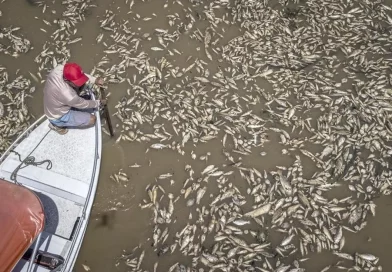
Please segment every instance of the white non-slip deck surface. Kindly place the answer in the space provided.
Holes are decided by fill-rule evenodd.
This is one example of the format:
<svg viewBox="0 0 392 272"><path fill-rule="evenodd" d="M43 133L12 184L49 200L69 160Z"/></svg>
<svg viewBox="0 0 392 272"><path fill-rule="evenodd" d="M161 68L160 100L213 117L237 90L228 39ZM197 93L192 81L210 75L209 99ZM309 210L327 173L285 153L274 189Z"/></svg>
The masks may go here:
<svg viewBox="0 0 392 272"><path fill-rule="evenodd" d="M60 236L67 239L71 238L72 231L76 222L78 217L81 216L81 212L83 207L73 202L68 200L51 194L46 192L44 193L38 192L36 191L37 196L40 198L41 202L44 207L45 219L45 226L44 231Z"/></svg>
<svg viewBox="0 0 392 272"><path fill-rule="evenodd" d="M36 162L48 159L52 161L52 168L49 170L46 169L47 164L36 166L29 165L19 171L19 175L28 176L30 172L32 177L39 182L44 183L56 188L74 193L86 197L91 179L95 158L95 128L81 129L69 129L67 134L61 135L49 129L49 122L47 119L41 124L25 139L14 149L21 155L22 159L29 155L31 151L35 151L30 155L35 157ZM16 164L19 160L16 154L11 153L4 162L2 170L9 172L15 169ZM34 149L48 131L50 131L36 149ZM34 168L40 168L35 171Z"/></svg>

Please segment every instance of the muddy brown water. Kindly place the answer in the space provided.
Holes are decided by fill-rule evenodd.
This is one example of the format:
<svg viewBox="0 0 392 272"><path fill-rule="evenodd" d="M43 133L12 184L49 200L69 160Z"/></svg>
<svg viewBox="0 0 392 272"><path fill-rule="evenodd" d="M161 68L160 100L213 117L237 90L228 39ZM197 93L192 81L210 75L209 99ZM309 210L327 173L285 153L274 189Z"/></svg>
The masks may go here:
<svg viewBox="0 0 392 272"><path fill-rule="evenodd" d="M185 148L186 155L182 156L174 152L167 152L152 150L146 153L147 144L122 142L118 144L105 134L103 140L103 154L99 184L88 228L74 271L79 272L84 271L82 264L88 265L92 272L129 271L121 261L117 266L117 260L137 245L142 245L147 248L151 246L151 235L153 227L151 223L151 210L141 210L138 205L146 196L145 187L162 173L174 173L175 188L181 188L186 177L184 166L191 163L196 171L205 167L206 163L199 160L193 161L189 155L192 150L199 156L211 152L208 164L220 164L223 160L219 139L213 140L196 148L192 146ZM60 1L47 1L51 7L43 14L42 7L38 7L25 0L6 0L0 2L1 17L0 26L20 26L22 34L32 42L33 49L17 58L0 54L0 64L6 67L11 76L20 68L20 73L29 78L28 71L34 72L38 69L34 59L39 52L52 29L43 23L41 19L52 20L61 15L62 9ZM380 257L380 263L386 271L392 271L392 196L386 196L376 200L377 208L375 217L370 217L367 226L357 234L346 232L346 244L345 248L347 252L368 252ZM80 63L86 71L90 71L102 57L104 49L102 45L96 45L95 39L100 32L99 21L107 9L111 10L121 18L127 19L128 5L123 1L110 1L98 0L94 2L98 7L92 9L85 21L78 24L77 36L83 36L83 42L71 45L71 60ZM269 142L262 147L255 148L253 154L243 158L245 164L263 170L272 170L276 165L290 166L296 158L281 154L278 136L271 133ZM168 27L165 15L173 11L162 11L163 1L136 1L133 10L142 17L153 17L149 22L131 22L133 28L142 33L152 33L154 28L163 28ZM203 57L203 50L196 50L201 44L183 35L176 43L169 46L184 53L180 55L176 55L171 58L175 65L182 67L188 66L186 60L188 56ZM319 254L310 254L304 265L308 272L319 271L328 264L332 264L337 259L330 253L323 252ZM157 271L166 271L173 263L175 256L158 257L152 250L145 257L150 266L145 268L152 271L152 264L159 260L160 265ZM126 94L127 84L110 84L109 110L113 113L118 100ZM34 95L34 99L29 101L29 109L36 117L42 115L42 83L35 83L37 89ZM120 169L127 173L130 179L129 184L117 184L108 177ZM224 30L227 35L219 42L224 43L237 36L241 31L237 26L231 26ZM314 170L314 164L306 158L303 160L304 176L310 177ZM328 196L338 198L346 196L344 190L332 190ZM183 208L174 212L176 216L186 215L190 210ZM119 119L112 118L118 137L119 129ZM142 41L141 46L146 48L156 45L148 41ZM157 51L150 59L156 60L164 54ZM185 258L181 261L185 264L191 264L191 258ZM262 157L258 154L262 151L267 151L268 157ZM130 168L136 163L142 166L138 168ZM267 88L271 87L266 83L260 87ZM48 33L42 32L40 28L46 29ZM212 72L217 67L210 67Z"/></svg>

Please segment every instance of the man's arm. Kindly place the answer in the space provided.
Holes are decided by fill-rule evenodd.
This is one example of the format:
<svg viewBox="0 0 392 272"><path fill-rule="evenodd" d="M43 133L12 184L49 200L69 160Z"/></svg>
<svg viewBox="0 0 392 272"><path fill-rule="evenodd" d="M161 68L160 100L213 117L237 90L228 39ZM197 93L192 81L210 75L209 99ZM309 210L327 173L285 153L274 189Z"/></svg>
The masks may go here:
<svg viewBox="0 0 392 272"><path fill-rule="evenodd" d="M94 84L95 83L97 78L89 74L85 73L85 74L89 79L90 82Z"/></svg>
<svg viewBox="0 0 392 272"><path fill-rule="evenodd" d="M70 98L67 103L68 105L69 106L80 109L95 108L99 107L100 101L98 100L86 100L80 97L74 92Z"/></svg>
<svg viewBox="0 0 392 272"><path fill-rule="evenodd" d="M89 74L84 73L86 74L85 75L89 78L89 82L93 84L95 84L99 86L103 86L104 82L105 83L103 79L100 77L95 77Z"/></svg>

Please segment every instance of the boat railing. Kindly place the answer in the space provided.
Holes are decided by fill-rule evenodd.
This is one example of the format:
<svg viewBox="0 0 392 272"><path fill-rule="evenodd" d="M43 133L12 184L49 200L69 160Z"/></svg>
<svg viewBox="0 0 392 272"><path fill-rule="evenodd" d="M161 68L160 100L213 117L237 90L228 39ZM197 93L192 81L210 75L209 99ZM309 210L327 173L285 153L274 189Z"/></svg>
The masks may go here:
<svg viewBox="0 0 392 272"><path fill-rule="evenodd" d="M31 272L33 268L33 265L35 261L35 257L39 246L39 242L41 238L42 232L41 232L36 239L35 245L34 246L32 255L30 260L29 263L28 267L27 272Z"/></svg>

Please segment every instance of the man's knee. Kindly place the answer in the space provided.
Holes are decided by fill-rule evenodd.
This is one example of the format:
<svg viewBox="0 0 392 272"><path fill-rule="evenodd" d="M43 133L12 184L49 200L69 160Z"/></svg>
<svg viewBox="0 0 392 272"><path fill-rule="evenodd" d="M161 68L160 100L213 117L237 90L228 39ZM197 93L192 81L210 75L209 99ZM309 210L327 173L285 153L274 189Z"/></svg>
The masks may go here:
<svg viewBox="0 0 392 272"><path fill-rule="evenodd" d="M96 116L95 115L91 115L90 118L89 125L91 126L95 125L96 121Z"/></svg>

